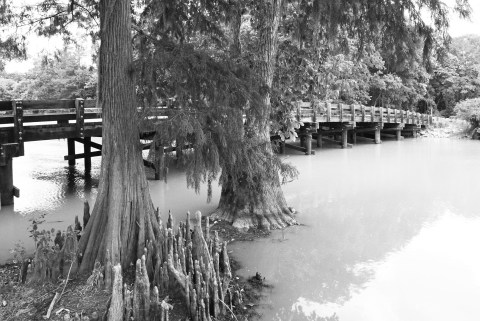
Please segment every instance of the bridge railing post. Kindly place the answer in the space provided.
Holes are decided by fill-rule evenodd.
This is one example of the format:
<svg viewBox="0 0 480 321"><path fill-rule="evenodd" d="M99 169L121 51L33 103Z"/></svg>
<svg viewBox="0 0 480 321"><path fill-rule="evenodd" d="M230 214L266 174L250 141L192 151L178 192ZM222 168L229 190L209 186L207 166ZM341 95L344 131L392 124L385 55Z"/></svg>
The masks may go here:
<svg viewBox="0 0 480 321"><path fill-rule="evenodd" d="M22 101L18 100L14 100L16 101L12 101L12 111L14 118L14 142L18 144L18 148L16 156L23 156L24 154L24 140L23 117L23 105Z"/></svg>
<svg viewBox="0 0 480 321"><path fill-rule="evenodd" d="M78 137L83 138L84 136L84 100L79 98L78 97L75 101L76 117L76 133Z"/></svg>

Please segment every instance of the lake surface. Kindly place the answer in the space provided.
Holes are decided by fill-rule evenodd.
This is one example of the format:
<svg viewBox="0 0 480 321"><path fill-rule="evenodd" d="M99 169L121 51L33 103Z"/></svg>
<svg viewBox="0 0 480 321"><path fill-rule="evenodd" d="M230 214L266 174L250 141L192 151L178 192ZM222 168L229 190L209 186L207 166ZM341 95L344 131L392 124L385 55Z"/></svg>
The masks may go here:
<svg viewBox="0 0 480 321"><path fill-rule="evenodd" d="M231 244L232 254L242 266L238 273L248 278L259 271L273 287L267 290L257 310L262 315L261 320L421 321L442 320L480 320L480 174L480 145L478 141L439 139L408 139L399 142L386 140L382 145L360 144L351 149L326 148L309 157L292 151L284 157L300 170L300 179L283 186L288 203L297 209L299 226L273 232L270 237L249 242ZM66 149L66 141L51 141L25 145L26 156L14 160L14 184L21 189L21 196L12 207L3 207L0 214L0 262L9 257L8 249L13 247L15 241L22 240L27 248L33 249L33 241L27 237L31 219L45 214L43 228L64 228L73 221L75 215L81 215L84 198L92 204L98 183L99 159L92 161L92 174L85 177L82 161L78 161L77 170L71 170L63 159ZM216 208L220 188L214 186L212 203L206 204L206 187L199 196L187 189L184 174L171 169L168 182L149 181L152 197L164 216L170 208L177 218L183 218L187 210L207 213Z"/></svg>

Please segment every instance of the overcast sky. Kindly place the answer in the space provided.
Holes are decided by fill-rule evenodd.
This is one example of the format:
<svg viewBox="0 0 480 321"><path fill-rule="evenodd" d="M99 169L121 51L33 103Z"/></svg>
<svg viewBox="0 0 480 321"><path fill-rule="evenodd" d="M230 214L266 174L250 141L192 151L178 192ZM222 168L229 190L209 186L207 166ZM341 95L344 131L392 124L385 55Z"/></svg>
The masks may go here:
<svg viewBox="0 0 480 321"><path fill-rule="evenodd" d="M471 34L480 35L480 0L470 0L470 4L472 8L471 18L469 20L461 19L451 9L450 16L450 36L455 37ZM28 55L30 58L39 56L43 52L53 52L57 48L62 48L62 41L59 37L52 39L35 37L31 36L28 47ZM23 72L33 67L32 59L26 61L16 62L11 62L7 63L6 68L7 72L11 72L15 71L19 72ZM452 8L456 0L443 0L450 8ZM20 1L32 3L37 0L20 0Z"/></svg>
<svg viewBox="0 0 480 321"><path fill-rule="evenodd" d="M480 0L469 0L470 4L472 8L472 12L470 20L460 19L457 14L453 13L450 14L450 34L452 37L456 37L471 34L475 34L480 35ZM452 8L455 1L453 0L447 0L444 2Z"/></svg>

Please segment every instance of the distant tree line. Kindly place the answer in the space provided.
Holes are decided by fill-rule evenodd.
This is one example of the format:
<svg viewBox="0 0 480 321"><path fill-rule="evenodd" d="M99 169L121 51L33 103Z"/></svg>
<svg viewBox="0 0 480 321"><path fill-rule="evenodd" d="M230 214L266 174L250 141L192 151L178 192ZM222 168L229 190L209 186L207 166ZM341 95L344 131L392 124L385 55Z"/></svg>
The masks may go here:
<svg viewBox="0 0 480 321"><path fill-rule="evenodd" d="M0 99L4 100L17 99L63 99L86 98L94 98L96 94L97 75L96 68L82 64L81 59L82 51L71 49L59 50L50 55L46 54L35 58L33 68L23 73L7 73L4 71L0 73Z"/></svg>

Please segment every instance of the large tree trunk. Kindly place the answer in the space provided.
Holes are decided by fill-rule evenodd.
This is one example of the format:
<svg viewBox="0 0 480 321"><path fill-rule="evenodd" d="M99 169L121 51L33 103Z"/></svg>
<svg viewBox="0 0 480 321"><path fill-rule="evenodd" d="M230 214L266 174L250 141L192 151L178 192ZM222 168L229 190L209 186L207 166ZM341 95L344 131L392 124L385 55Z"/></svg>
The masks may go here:
<svg viewBox="0 0 480 321"><path fill-rule="evenodd" d="M231 222L237 228L259 227L269 229L282 228L296 223L293 214L293 210L288 207L280 185L279 174L276 169L265 168L261 163L253 162L259 166L249 169L263 178L255 180L253 184L241 180L233 184L228 166L223 168L222 179L222 191L218 209L213 213L213 217ZM259 32L260 44L259 53L260 57L257 69L264 87L260 93L260 104L251 104L257 109L247 113L247 128L245 134L247 139L251 141L253 145L263 149L264 155L275 157L270 142L270 115L271 111L270 94L273 79L275 62L278 45L278 29L282 8L282 0L266 0L261 4L262 12L258 14L260 28Z"/></svg>
<svg viewBox="0 0 480 321"><path fill-rule="evenodd" d="M146 240L154 240L153 230L157 224L142 161L137 118L135 89L132 66L131 19L130 0L101 0L100 4L101 40L99 66L98 104L103 108L102 161L98 193L91 217L80 240L79 248L82 255L81 272L91 272L96 259L104 265L108 259L113 265L120 263L124 270L143 254Z"/></svg>

